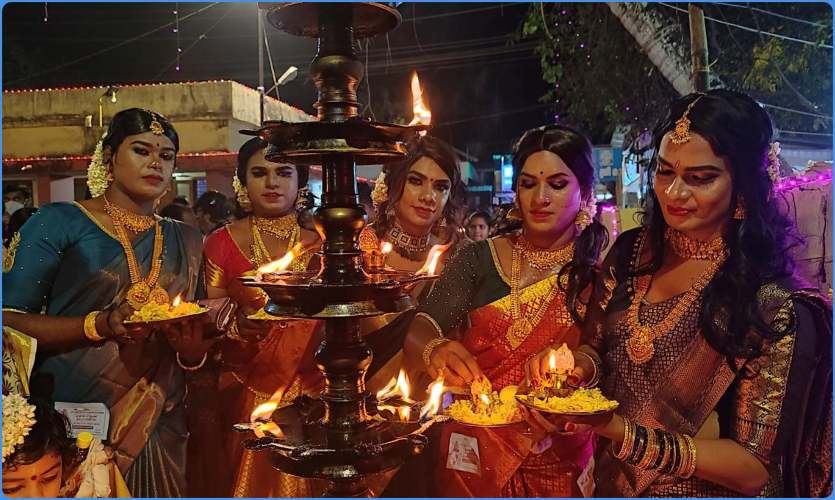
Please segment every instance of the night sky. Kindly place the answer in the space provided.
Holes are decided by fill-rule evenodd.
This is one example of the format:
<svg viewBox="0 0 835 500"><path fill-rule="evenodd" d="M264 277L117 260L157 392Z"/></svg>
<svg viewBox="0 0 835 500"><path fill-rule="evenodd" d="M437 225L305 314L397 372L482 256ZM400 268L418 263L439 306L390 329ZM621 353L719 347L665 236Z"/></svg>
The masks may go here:
<svg viewBox="0 0 835 500"><path fill-rule="evenodd" d="M47 3L48 21L44 22L45 3L8 3L3 10L3 89L231 79L256 88L258 82L257 21L255 3L128 3ZM508 153L513 141L529 128L547 123L554 113L538 100L548 89L540 77L539 62L529 42L510 44L528 4L466 3L402 3L398 8L405 21L387 36L372 38L367 51L363 41L357 56L365 63L372 98L365 114L385 122L411 118L410 76L418 70L426 101L433 112L434 135L485 161L493 154ZM281 99L313 115L316 90L306 71L315 53L315 40L289 36L266 24L276 77L293 64L301 69L297 79L280 88ZM180 71L175 71L178 42L172 26L163 26L176 20L175 9L179 16ZM364 81L359 90L359 100L365 107L369 103L368 91ZM273 86L269 66L265 64L266 88Z"/></svg>

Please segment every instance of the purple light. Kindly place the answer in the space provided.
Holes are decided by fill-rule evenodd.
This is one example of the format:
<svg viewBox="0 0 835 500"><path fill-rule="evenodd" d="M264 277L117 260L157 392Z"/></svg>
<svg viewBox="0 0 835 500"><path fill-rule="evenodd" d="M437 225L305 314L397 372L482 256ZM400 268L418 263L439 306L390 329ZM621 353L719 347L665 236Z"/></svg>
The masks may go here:
<svg viewBox="0 0 835 500"><path fill-rule="evenodd" d="M177 9L176 11L175 9L173 12L174 15L177 15L178 13Z"/></svg>
<svg viewBox="0 0 835 500"><path fill-rule="evenodd" d="M178 53L182 53L182 49L178 47L177 51Z"/></svg>
<svg viewBox="0 0 835 500"><path fill-rule="evenodd" d="M558 26L559 26L559 24L557 21L554 25L555 27Z"/></svg>
<svg viewBox="0 0 835 500"><path fill-rule="evenodd" d="M775 187L779 190L783 190L785 186L782 182Z"/></svg>
<svg viewBox="0 0 835 500"><path fill-rule="evenodd" d="M578 46L581 48L584 48L584 43L582 43Z"/></svg>
<svg viewBox="0 0 835 500"><path fill-rule="evenodd" d="M566 10L562 10L561 13L562 15L566 15Z"/></svg>
<svg viewBox="0 0 835 500"><path fill-rule="evenodd" d="M178 29L177 28L173 28L175 29L172 29L173 34L174 33L178 33Z"/></svg>
<svg viewBox="0 0 835 500"><path fill-rule="evenodd" d="M793 180L791 180L790 183L791 186L795 186L797 185L797 181Z"/></svg>
<svg viewBox="0 0 835 500"><path fill-rule="evenodd" d="M817 179L818 181L819 179L819 181L824 179L824 176L820 174L818 174Z"/></svg>
<svg viewBox="0 0 835 500"><path fill-rule="evenodd" d="M587 55L587 59L590 59L592 57L589 55Z"/></svg>
<svg viewBox="0 0 835 500"><path fill-rule="evenodd" d="M554 117L555 120L559 120L559 115L557 114L555 114Z"/></svg>
<svg viewBox="0 0 835 500"><path fill-rule="evenodd" d="M572 21L569 20L568 23L570 25L572 25Z"/></svg>
<svg viewBox="0 0 835 500"><path fill-rule="evenodd" d="M176 71L180 71L180 67L178 64L175 68Z"/></svg>
<svg viewBox="0 0 835 500"><path fill-rule="evenodd" d="M626 111L630 111L630 107L628 106L626 106L625 109Z"/></svg>
<svg viewBox="0 0 835 500"><path fill-rule="evenodd" d="M802 177L802 180L805 182L809 182L809 178L807 176L803 176L805 177Z"/></svg>
<svg viewBox="0 0 835 500"><path fill-rule="evenodd" d="M559 88L559 84L557 83L555 86L555 88Z"/></svg>

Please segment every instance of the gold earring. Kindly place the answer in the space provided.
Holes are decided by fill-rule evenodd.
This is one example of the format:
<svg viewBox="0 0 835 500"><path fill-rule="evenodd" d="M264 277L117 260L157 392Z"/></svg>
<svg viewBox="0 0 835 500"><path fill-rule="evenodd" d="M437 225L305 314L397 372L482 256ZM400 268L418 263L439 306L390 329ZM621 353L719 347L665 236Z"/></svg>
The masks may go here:
<svg viewBox="0 0 835 500"><path fill-rule="evenodd" d="M105 174L105 180L109 182L112 182L114 179L113 172L112 174L112 169L108 168Z"/></svg>
<svg viewBox="0 0 835 500"><path fill-rule="evenodd" d="M518 221L522 221L522 214L521 210L518 205L517 200L514 199L513 206L509 212L505 216L507 220Z"/></svg>
<svg viewBox="0 0 835 500"><path fill-rule="evenodd" d="M747 216L747 208L743 197L739 194L737 204L734 213L733 217L737 220L744 220Z"/></svg>

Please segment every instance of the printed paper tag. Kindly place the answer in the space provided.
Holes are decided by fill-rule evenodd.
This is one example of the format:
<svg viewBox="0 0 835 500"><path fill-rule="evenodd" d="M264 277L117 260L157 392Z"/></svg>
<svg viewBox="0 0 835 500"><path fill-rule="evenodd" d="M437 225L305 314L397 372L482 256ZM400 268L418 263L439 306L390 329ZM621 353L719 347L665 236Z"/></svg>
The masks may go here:
<svg viewBox="0 0 835 500"><path fill-rule="evenodd" d="M66 416L70 423L71 429L69 433L70 437L77 437L80 432L87 431L103 441L107 440L108 436L109 422L110 416L108 408L102 403L75 403L55 402L55 409Z"/></svg>
<svg viewBox="0 0 835 500"><path fill-rule="evenodd" d="M593 457L591 457L586 467L580 476L577 481L579 487L584 497L589 498L593 497L595 486L593 475L595 462Z"/></svg>
<svg viewBox="0 0 835 500"><path fill-rule="evenodd" d="M449 469L481 475L481 469L478 442L477 438L456 433L452 433L450 437L448 456L446 467Z"/></svg>

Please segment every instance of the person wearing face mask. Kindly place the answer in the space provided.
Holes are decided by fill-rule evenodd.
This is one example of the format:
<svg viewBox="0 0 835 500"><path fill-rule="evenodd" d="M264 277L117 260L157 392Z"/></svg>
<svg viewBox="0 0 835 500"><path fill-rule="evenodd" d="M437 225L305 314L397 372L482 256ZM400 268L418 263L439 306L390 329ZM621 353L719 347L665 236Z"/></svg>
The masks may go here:
<svg viewBox="0 0 835 500"><path fill-rule="evenodd" d="M12 184L4 187L3 192L3 233L4 245L8 244L8 240L12 237L12 233L8 231L8 225L12 214L22 208L29 206L31 203L31 197L29 193L29 189L25 186L20 184Z"/></svg>
<svg viewBox="0 0 835 500"><path fill-rule="evenodd" d="M115 462L124 473L131 491L139 497L183 496L186 444L184 371L199 369L205 362L211 341L203 340L203 317L164 327L161 331L124 324L137 309L149 304L170 304L176 295L187 301L194 300L198 280L201 238L197 231L181 223L153 216L154 203L164 194L172 179L180 138L168 119L150 110L131 108L115 114L88 168L88 186L94 198L78 203L53 203L44 206L22 227L13 263L3 277L3 324L38 340L39 350L35 373L54 380L54 400L75 403L104 403L111 413L109 440L115 451Z"/></svg>
<svg viewBox="0 0 835 500"><path fill-rule="evenodd" d="M249 215L218 230L207 238L204 250L204 272L208 299L231 297L238 306L236 318L227 332L227 339L219 347L218 359L211 367L212 379L196 381L190 411L197 416L190 463L191 493L195 495L249 497L307 497L321 494L314 481L294 477L274 470L264 454L245 450L242 444L245 436L233 430L233 424L249 421L253 409L269 400L275 391L283 392L281 407L303 394L317 396L322 387L323 379L312 356L321 339L317 321L254 320L249 318L266 304L266 296L261 290L244 286L237 278L244 276L254 276L258 268L293 251L295 256L287 269L293 271L304 271L321 244L317 233L299 225L297 205L307 205L300 201L309 176L309 167L272 162L265 158L268 144L258 137L245 142L239 152L234 187L238 201ZM205 415L215 415L217 429L204 427Z"/></svg>
<svg viewBox="0 0 835 500"><path fill-rule="evenodd" d="M724 89L680 97L668 107L654 132L655 152L649 173L647 204L642 227L622 234L604 261L590 305L582 351L600 360L606 368L601 387L605 394L621 403L615 414L580 418L536 418L544 431L589 427L601 437L595 472L598 494L605 497L732 497L736 496L825 497L832 494L832 301L794 275L789 249L794 239L794 227L787 214L785 201L773 186L780 160L768 154L774 130L768 113L750 96ZM575 381L591 380L599 370L580 355ZM547 350L529 363L535 379L542 376Z"/></svg>
<svg viewBox="0 0 835 500"><path fill-rule="evenodd" d="M522 222L522 230L465 246L449 262L409 328L404 348L406 358L421 365L433 379L443 374L445 385L463 387L488 379L496 392L507 386L524 384L526 359L556 342L578 347L586 300L602 248L607 244L607 233L596 217L593 190L595 174L591 158L592 147L585 135L565 125L552 125L527 131L513 149L515 205L509 216ZM549 437L547 432L531 433L512 428L466 428L454 423L443 426L438 444L440 455L434 468L435 495L445 497L548 497L589 496L577 481L590 466L593 444L591 432ZM451 436L456 432L476 438L482 473L476 474L447 467ZM449 337L454 329L464 330L459 342Z"/></svg>
<svg viewBox="0 0 835 500"><path fill-rule="evenodd" d="M435 271L439 273L444 264L457 249L458 244L462 242L459 223L455 216L460 206L458 193L461 188L459 160L453 149L446 143L432 136L417 137L407 143L408 159L401 163L385 166L377 181L372 197L377 215L376 220L364 228L360 236L360 248L367 253L379 251L385 243L390 243L394 248L387 256L385 265L398 270L415 272L424 266L434 246L443 246L445 250ZM383 388L403 367L410 373L410 381L416 388L428 386L431 380L417 378L424 374L419 365L403 365L402 348L408 325L414 316L414 310L403 313L376 317L361 320L360 324L365 340L373 350L373 359L366 376L367 384L372 392ZM411 293L419 304L431 290L431 284L422 284Z"/></svg>

